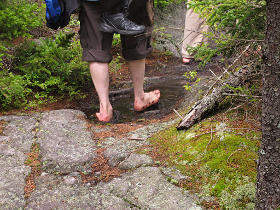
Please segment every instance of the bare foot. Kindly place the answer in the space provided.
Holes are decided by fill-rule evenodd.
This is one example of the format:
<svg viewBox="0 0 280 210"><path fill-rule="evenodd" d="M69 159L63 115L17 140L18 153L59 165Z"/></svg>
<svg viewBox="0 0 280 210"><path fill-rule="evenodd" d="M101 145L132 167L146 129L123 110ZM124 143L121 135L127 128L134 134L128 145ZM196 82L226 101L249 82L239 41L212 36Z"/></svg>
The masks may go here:
<svg viewBox="0 0 280 210"><path fill-rule="evenodd" d="M144 97L140 99L135 99L134 106L134 110L137 111L142 111L151 106L157 103L158 103L160 96L160 92L159 90L155 90L147 93L144 93Z"/></svg>
<svg viewBox="0 0 280 210"><path fill-rule="evenodd" d="M96 113L96 117L97 117L99 121L104 122L108 122L112 119L113 115L113 110L111 105L108 105L108 107L103 107L101 104L100 107L100 112L98 113Z"/></svg>
<svg viewBox="0 0 280 210"><path fill-rule="evenodd" d="M183 64L190 64L192 62L193 58L189 58L183 57L182 60Z"/></svg>

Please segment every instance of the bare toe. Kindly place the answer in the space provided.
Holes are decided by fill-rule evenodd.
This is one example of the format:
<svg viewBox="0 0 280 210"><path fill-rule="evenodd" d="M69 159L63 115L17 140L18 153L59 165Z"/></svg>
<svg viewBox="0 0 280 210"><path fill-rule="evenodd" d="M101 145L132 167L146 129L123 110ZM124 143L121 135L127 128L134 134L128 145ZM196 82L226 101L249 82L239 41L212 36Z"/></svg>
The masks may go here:
<svg viewBox="0 0 280 210"><path fill-rule="evenodd" d="M101 115L101 113L96 113L96 116L100 122L109 122L111 120L112 116L108 115L104 116L106 115Z"/></svg>
<svg viewBox="0 0 280 210"><path fill-rule="evenodd" d="M145 93L144 99L141 101L135 101L134 107L135 111L142 111L151 106L157 103L158 103L160 96L160 92L159 90L155 90L148 93Z"/></svg>

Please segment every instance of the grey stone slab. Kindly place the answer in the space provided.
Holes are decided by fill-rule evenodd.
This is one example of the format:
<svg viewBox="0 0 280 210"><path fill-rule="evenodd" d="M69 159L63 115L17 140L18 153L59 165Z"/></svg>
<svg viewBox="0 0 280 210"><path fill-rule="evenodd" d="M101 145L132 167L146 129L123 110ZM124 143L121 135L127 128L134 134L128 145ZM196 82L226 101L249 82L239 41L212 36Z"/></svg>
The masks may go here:
<svg viewBox="0 0 280 210"><path fill-rule="evenodd" d="M80 183L76 184L69 185L64 183L62 179L50 174L45 174L47 175L41 177L36 181L37 187L36 191L32 194L27 203L28 203L26 209L42 209L46 210L50 209L83 209L88 210L92 209L103 210L114 210L131 209L130 204L126 202L122 199L107 192L101 193L99 186L91 187Z"/></svg>
<svg viewBox="0 0 280 210"><path fill-rule="evenodd" d="M166 51L168 50L172 52L174 56L180 57L181 44L183 39L184 29L184 24L186 13L186 9L185 4L181 4L173 5L168 7L168 13L164 10L158 10L156 11L155 20L155 25L159 28L163 27L164 29L163 33L166 33L172 35L172 41L169 40L164 36L157 38L157 40L162 42L162 44L160 44L156 45L156 48L162 51Z"/></svg>
<svg viewBox="0 0 280 210"><path fill-rule="evenodd" d="M121 169L127 170L130 169L137 168L141 166L146 166L154 164L152 158L144 154L131 154L128 158L120 163L118 167Z"/></svg>
<svg viewBox="0 0 280 210"><path fill-rule="evenodd" d="M116 166L131 154L132 152L141 147L149 144L148 139L150 137L157 132L158 132L170 126L176 122L177 121L169 121L171 122L158 123L152 124L128 133L127 136L121 139L109 138L105 139L102 143L101 146L106 147L106 149L104 153L104 156L109 159L109 165L114 166ZM141 139L141 141L138 140Z"/></svg>
<svg viewBox="0 0 280 210"><path fill-rule="evenodd" d="M178 182L179 182L191 179L190 177L183 175L180 171L175 168L173 168L161 167L160 169L163 174L171 179L173 179L177 181Z"/></svg>
<svg viewBox="0 0 280 210"><path fill-rule="evenodd" d="M64 174L76 171L87 171L91 166L96 155L96 145L92 138L92 134L88 128L84 113L76 110L57 110L42 114L42 119L40 120L39 129L37 136L40 147L40 153L43 164L43 169L46 171L56 172Z"/></svg>
<svg viewBox="0 0 280 210"><path fill-rule="evenodd" d="M154 134L169 127L175 123L176 123L177 120L173 120L171 121L160 123L155 123L138 129L129 133L127 139L140 139L143 141L149 140L147 139L151 137L154 135ZM145 142L141 143L144 144L144 143Z"/></svg>
<svg viewBox="0 0 280 210"><path fill-rule="evenodd" d="M125 147L125 150L123 150L117 146L121 144L117 144L108 148L104 151L104 156L108 159L108 163L109 165L114 167L116 166L127 157L129 156L129 152L128 152Z"/></svg>
<svg viewBox="0 0 280 210"><path fill-rule="evenodd" d="M181 189L173 185L167 181L158 168L154 167L142 167L137 169L133 172L129 174L125 174L123 177L114 179L112 182L107 185L105 189L112 192L115 195L122 198L139 207L145 209L168 209L172 210L181 209L202 209L196 205L196 201Z"/></svg>
<svg viewBox="0 0 280 210"><path fill-rule="evenodd" d="M24 194L25 180L26 176L31 172L30 167L24 165L25 158L25 154L17 149L12 147L5 142L0 142L0 169L1 167L0 174L0 209L16 209L23 208L25 204Z"/></svg>
<svg viewBox="0 0 280 210"><path fill-rule="evenodd" d="M32 144L34 140L36 133L36 128L38 125L38 121L35 117L29 116L15 116L11 115L13 116L8 116L0 117L0 120L6 121L8 123L5 126L3 133L0 137L0 141L2 142L6 142L7 143L13 147L24 152L29 152Z"/></svg>

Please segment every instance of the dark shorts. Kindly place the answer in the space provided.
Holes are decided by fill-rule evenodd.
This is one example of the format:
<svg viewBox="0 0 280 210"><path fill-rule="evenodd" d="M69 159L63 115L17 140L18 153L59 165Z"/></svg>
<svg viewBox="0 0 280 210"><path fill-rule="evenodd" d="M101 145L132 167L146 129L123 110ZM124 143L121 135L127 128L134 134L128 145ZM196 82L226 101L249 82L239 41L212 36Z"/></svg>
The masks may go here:
<svg viewBox="0 0 280 210"><path fill-rule="evenodd" d="M89 62L96 62L107 63L111 62L112 58L111 48L113 35L109 33L104 33L99 30L100 22L100 17L103 11L102 7L99 2L88 2L82 1L81 5L80 20L81 25L80 30L80 39L83 50L83 55L82 60ZM152 27L147 24L143 23L137 23L146 25L147 31L145 34L136 36L121 36L122 48L122 53L123 57L127 60L138 60L143 59L153 50L150 44L151 40L151 35Z"/></svg>

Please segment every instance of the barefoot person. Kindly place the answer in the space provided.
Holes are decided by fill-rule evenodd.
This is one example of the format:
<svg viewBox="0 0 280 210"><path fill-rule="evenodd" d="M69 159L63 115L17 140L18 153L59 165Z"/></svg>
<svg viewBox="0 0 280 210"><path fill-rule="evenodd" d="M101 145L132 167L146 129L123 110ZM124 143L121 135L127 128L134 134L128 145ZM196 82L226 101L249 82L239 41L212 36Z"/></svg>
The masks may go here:
<svg viewBox="0 0 280 210"><path fill-rule="evenodd" d="M113 116L113 110L109 98L109 63L112 59L111 49L113 34L100 31L101 17L104 10L104 5L112 5L113 0L89 1L83 0L81 4L80 20L81 24L80 33L80 39L83 50L83 60L88 62L92 79L98 94L100 106L100 111L96 115L99 121L106 122L110 121ZM121 35L122 47L122 55L128 62L129 71L131 72L132 79L134 86L134 107L135 111L143 111L148 107L158 102L160 97L160 91L156 90L151 92L145 93L143 88L145 69L145 57L153 50L150 44L151 36L151 22L142 14L147 14L146 10L147 6L141 6L136 15L130 15L129 19L147 27L145 34L134 36L129 36ZM127 24L122 23L128 20L124 15L118 21L122 22L119 27L126 26L125 30L130 30L130 25L133 29L134 24ZM141 0L137 0L137 4L141 3ZM106 12L109 8L105 8Z"/></svg>
<svg viewBox="0 0 280 210"><path fill-rule="evenodd" d="M187 9L185 20L185 23L184 34L181 52L182 57L182 61L184 64L188 64L194 59L194 55L190 53L187 51L187 47L195 47L199 45L204 41L205 41L205 38L203 34L205 32L207 32L209 27L205 25L205 21L199 17L199 14L195 13L192 9L188 8Z"/></svg>

